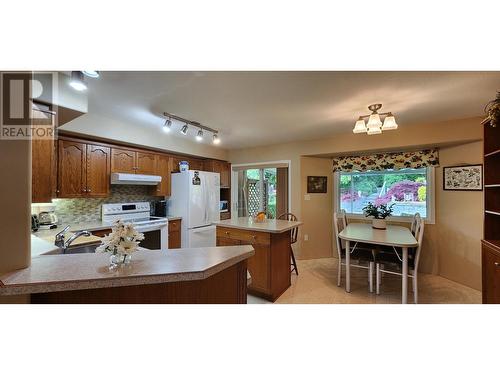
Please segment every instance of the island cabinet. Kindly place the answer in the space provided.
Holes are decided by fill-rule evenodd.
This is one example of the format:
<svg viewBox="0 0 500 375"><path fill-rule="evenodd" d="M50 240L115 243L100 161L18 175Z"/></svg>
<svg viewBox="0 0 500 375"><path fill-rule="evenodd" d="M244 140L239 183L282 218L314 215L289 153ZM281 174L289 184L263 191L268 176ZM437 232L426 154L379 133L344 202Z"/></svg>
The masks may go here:
<svg viewBox="0 0 500 375"><path fill-rule="evenodd" d="M281 233L273 233L221 226L217 225L217 246L223 246L252 245L256 254L248 259L248 269L251 275L251 283L248 288L249 293L269 300L274 302L291 284L290 259L290 245L291 239L289 230Z"/></svg>
<svg viewBox="0 0 500 375"><path fill-rule="evenodd" d="M57 197L62 198L93 197L106 197L109 193L110 167L110 148L98 145L84 143L67 140L58 140L58 170Z"/></svg>

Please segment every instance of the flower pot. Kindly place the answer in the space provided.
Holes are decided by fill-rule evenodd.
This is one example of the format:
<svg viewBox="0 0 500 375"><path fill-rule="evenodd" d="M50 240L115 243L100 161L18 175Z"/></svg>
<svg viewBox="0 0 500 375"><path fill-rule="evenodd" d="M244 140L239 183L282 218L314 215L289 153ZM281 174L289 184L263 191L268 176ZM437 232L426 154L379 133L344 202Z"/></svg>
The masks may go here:
<svg viewBox="0 0 500 375"><path fill-rule="evenodd" d="M385 230L386 228L386 220L384 219L372 219L372 226L374 229L378 229Z"/></svg>

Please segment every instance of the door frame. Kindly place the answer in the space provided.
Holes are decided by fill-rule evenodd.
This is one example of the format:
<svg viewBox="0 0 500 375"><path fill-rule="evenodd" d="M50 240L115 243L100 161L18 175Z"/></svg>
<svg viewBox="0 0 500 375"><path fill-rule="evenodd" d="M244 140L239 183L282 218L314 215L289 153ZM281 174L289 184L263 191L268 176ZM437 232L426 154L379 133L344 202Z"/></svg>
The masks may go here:
<svg viewBox="0 0 500 375"><path fill-rule="evenodd" d="M276 165L281 164L286 164L288 169L288 212L292 212L292 199L291 166L291 160L278 160L276 161L268 161L248 163L235 164L231 164L231 205L230 209L232 218L236 218L238 214L238 171L235 171L234 168L248 167L249 170L253 167L259 166L259 168L275 168Z"/></svg>

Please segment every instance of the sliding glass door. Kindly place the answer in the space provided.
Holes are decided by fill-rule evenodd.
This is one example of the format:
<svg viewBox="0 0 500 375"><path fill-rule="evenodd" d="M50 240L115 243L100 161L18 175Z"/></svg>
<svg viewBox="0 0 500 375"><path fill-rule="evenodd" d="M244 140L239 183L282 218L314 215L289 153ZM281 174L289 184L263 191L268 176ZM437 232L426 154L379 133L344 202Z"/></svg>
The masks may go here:
<svg viewBox="0 0 500 375"><path fill-rule="evenodd" d="M237 209L238 217L254 216L260 212L265 212L268 218L275 218L281 214L287 212L288 206L288 168L271 168L256 168L242 169L238 170L238 200Z"/></svg>

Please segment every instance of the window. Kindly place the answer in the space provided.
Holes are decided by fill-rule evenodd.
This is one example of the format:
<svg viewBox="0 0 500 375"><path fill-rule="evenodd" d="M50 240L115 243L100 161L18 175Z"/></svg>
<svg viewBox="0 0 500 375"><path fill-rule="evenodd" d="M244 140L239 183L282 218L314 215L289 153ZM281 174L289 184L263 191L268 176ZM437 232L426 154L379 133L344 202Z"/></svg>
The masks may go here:
<svg viewBox="0 0 500 375"><path fill-rule="evenodd" d="M369 202L377 205L394 203L393 217L411 217L418 212L423 218L432 221L433 215L433 168L391 170L360 172L336 172L336 197L337 207L345 210L349 214L360 215L364 214L362 208Z"/></svg>

